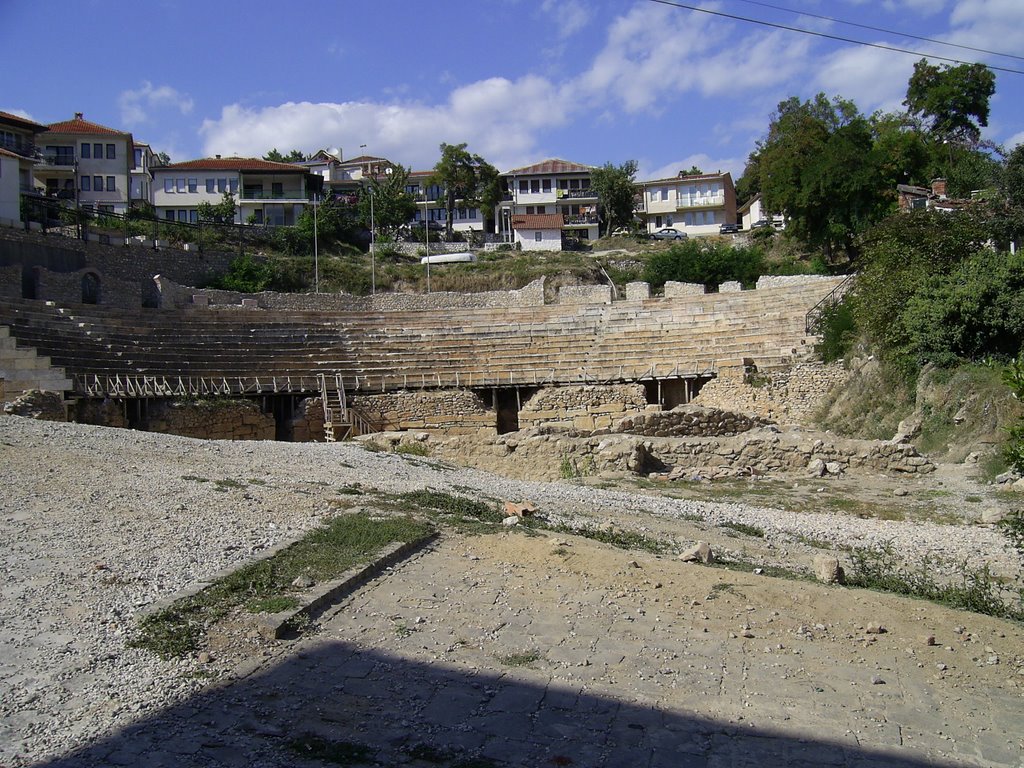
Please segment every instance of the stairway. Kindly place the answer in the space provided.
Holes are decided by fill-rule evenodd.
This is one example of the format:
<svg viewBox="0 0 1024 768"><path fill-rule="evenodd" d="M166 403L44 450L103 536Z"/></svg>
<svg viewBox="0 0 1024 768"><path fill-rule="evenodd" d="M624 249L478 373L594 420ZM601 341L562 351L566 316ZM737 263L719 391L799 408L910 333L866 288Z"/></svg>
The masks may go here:
<svg viewBox="0 0 1024 768"><path fill-rule="evenodd" d="M15 338L11 336L9 327L0 325L0 381L4 381L0 391L3 395L0 399L12 400L27 390L32 389L59 392L71 391L73 384L63 369L52 365L49 357L39 355L36 349L30 346L18 346Z"/></svg>

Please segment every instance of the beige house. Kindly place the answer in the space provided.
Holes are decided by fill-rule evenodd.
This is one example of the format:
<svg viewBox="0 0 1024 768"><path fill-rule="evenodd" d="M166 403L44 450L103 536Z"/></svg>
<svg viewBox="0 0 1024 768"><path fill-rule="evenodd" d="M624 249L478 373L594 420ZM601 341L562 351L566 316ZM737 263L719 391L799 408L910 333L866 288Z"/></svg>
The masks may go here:
<svg viewBox="0 0 1024 768"><path fill-rule="evenodd" d="M599 238L598 197L591 187L593 167L559 159L548 159L535 164L511 170L501 174L505 192L497 213L497 228L507 242L519 244L523 250L560 250L572 240L590 240Z"/></svg>
<svg viewBox="0 0 1024 768"><path fill-rule="evenodd" d="M688 174L681 172L674 177L643 182L637 185L642 195L642 207L637 212L650 234L664 228L674 228L691 236L718 234L722 224L736 223L736 201L735 190L730 173Z"/></svg>
<svg viewBox="0 0 1024 768"><path fill-rule="evenodd" d="M44 188L47 195L74 201L81 209L99 212L125 213L129 207L131 178L134 167L134 142L131 134L120 131L85 120L80 111L71 120L50 124L37 138L41 158L34 170L36 184Z"/></svg>
<svg viewBox="0 0 1024 768"><path fill-rule="evenodd" d="M15 115L0 111L0 226L17 226L21 225L20 201L21 195L36 192L33 171L36 161L36 137L46 130L45 126Z"/></svg>

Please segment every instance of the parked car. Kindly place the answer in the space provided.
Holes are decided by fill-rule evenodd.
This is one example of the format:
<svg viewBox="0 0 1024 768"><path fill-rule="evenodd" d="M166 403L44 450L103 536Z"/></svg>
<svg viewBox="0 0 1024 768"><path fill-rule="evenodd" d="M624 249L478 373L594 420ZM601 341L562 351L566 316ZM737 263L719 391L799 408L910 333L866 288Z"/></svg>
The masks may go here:
<svg viewBox="0 0 1024 768"><path fill-rule="evenodd" d="M662 240L676 240L687 239L688 235L686 233L674 228L663 228L653 233L651 238Z"/></svg>
<svg viewBox="0 0 1024 768"><path fill-rule="evenodd" d="M742 230L742 225L738 223L724 223L720 225L720 234L726 234L737 233Z"/></svg>
<svg viewBox="0 0 1024 768"><path fill-rule="evenodd" d="M771 226L771 222L765 219L761 219L751 224L751 230L759 229Z"/></svg>

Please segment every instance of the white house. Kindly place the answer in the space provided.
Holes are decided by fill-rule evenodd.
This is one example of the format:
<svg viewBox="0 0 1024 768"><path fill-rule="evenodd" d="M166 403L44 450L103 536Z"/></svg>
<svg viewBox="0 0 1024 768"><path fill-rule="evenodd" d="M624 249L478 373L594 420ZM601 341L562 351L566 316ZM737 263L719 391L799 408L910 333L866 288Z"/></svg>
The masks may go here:
<svg viewBox="0 0 1024 768"><path fill-rule="evenodd" d="M730 173L688 174L681 172L675 177L644 182L637 185L642 194L643 206L639 213L645 224L647 231L652 233L667 227L675 228L692 236L718 234L721 224L736 222L736 203L735 190Z"/></svg>
<svg viewBox="0 0 1024 768"><path fill-rule="evenodd" d="M120 131L85 120L82 112L77 112L71 120L50 124L37 138L42 155L34 171L36 183L44 187L48 195L77 201L79 208L99 212L124 213L129 209L131 176L134 165L134 142L131 134Z"/></svg>
<svg viewBox="0 0 1024 768"><path fill-rule="evenodd" d="M749 231L755 223L764 226L764 221L778 229L785 229L785 220L783 216L778 214L772 215L765 210L762 205L761 195L757 194L738 209L737 213L741 218L742 228Z"/></svg>
<svg viewBox="0 0 1024 768"><path fill-rule="evenodd" d="M46 130L45 126L10 113L0 112L0 225L17 225L21 224L20 195L36 191L32 173L36 162L36 137Z"/></svg>
<svg viewBox="0 0 1024 768"><path fill-rule="evenodd" d="M501 174L505 190L504 198L497 211L497 225L507 242L518 243L523 250L560 250L568 239L589 240L599 238L598 197L591 187L593 167L558 159L548 159L532 165L511 170Z"/></svg>
<svg viewBox="0 0 1024 768"><path fill-rule="evenodd" d="M294 225L303 209L312 202L312 194L320 192L319 179L301 165L275 162L255 158L223 157L218 156L160 166L153 169L153 203L159 216L167 220L194 223L198 222L198 207L200 203L219 204L226 192L234 195L238 208L235 222L277 225Z"/></svg>

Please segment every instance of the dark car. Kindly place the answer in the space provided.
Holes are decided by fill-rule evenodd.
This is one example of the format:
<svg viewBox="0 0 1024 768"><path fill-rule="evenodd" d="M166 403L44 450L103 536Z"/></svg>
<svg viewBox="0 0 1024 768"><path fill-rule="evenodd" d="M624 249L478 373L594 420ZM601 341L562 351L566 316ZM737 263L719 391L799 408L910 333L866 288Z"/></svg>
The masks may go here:
<svg viewBox="0 0 1024 768"><path fill-rule="evenodd" d="M651 236L652 238L662 240L676 240L687 239L688 234L674 228L664 228L654 232Z"/></svg>
<svg viewBox="0 0 1024 768"><path fill-rule="evenodd" d="M720 225L720 234L726 234L737 233L742 230L742 225L737 223L724 223Z"/></svg>
<svg viewBox="0 0 1024 768"><path fill-rule="evenodd" d="M751 224L751 230L759 229L771 226L771 222L765 219L761 219Z"/></svg>

